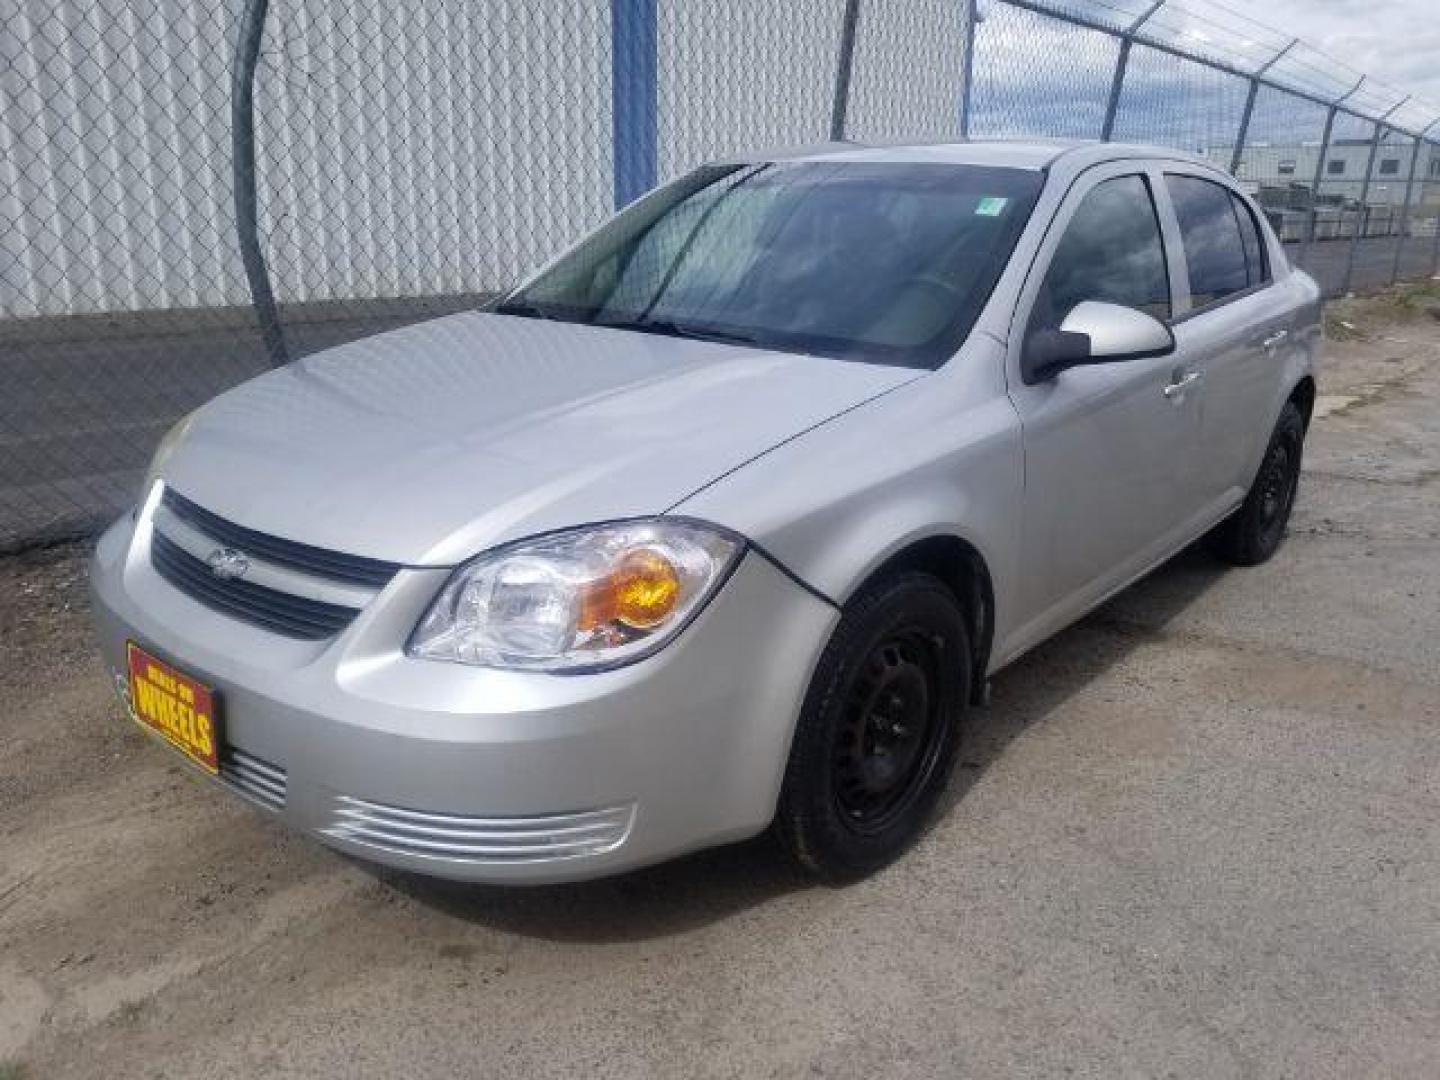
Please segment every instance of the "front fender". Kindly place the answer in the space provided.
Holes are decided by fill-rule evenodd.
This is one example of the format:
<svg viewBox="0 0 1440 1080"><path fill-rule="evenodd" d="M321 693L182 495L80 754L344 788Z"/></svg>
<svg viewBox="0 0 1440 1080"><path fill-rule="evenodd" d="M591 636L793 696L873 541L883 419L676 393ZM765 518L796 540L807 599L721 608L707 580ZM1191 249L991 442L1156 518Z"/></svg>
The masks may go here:
<svg viewBox="0 0 1440 1080"><path fill-rule="evenodd" d="M914 543L937 536L957 537L972 546L985 562L994 593L994 640L998 646L1010 628L1024 476L1020 425L1012 404L982 364L967 374L944 371L901 388L784 445L683 502L675 511L723 524L751 538L811 587L842 606L878 567Z"/></svg>

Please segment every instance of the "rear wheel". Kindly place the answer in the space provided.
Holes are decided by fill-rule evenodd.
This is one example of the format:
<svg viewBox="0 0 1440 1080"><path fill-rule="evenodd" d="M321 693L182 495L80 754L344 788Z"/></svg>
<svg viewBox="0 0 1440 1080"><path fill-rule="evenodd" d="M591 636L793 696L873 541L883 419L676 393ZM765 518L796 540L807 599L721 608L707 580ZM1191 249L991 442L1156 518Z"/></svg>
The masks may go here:
<svg viewBox="0 0 1440 1080"><path fill-rule="evenodd" d="M1216 555L1235 565L1250 566L1265 562L1277 551L1283 541L1298 489L1305 428L1303 417L1295 404L1289 401L1283 410L1267 449L1259 471L1242 506L1207 537L1207 544Z"/></svg>
<svg viewBox="0 0 1440 1080"><path fill-rule="evenodd" d="M946 585L926 573L907 572L883 579L863 590L847 607L819 663L798 723L777 812L776 832L798 861L816 876L835 881L859 878L896 858L920 832L946 782L956 747L960 715L969 696L971 673L969 637L963 611Z"/></svg>

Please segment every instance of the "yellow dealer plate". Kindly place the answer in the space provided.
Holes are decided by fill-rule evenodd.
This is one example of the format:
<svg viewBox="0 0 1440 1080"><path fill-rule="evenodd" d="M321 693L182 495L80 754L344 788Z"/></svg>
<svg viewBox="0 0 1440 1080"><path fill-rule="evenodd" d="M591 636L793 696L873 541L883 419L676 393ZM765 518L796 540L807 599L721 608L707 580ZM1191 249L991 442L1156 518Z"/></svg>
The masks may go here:
<svg viewBox="0 0 1440 1080"><path fill-rule="evenodd" d="M129 695L133 713L139 723L158 734L174 747L212 774L219 773L220 728L215 706L215 696L210 688L130 642L128 643Z"/></svg>

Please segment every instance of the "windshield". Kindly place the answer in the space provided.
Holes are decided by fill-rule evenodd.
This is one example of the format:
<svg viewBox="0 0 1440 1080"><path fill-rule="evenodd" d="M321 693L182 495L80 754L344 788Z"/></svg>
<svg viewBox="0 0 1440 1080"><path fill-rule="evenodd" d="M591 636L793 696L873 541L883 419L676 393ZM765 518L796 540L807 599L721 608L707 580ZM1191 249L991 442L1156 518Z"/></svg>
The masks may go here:
<svg viewBox="0 0 1440 1080"><path fill-rule="evenodd" d="M502 313L754 345L765 348L917 367L937 367L964 341L1010 255L1044 181L1039 171L937 164L800 162L703 167L632 205L532 282L496 305Z"/></svg>

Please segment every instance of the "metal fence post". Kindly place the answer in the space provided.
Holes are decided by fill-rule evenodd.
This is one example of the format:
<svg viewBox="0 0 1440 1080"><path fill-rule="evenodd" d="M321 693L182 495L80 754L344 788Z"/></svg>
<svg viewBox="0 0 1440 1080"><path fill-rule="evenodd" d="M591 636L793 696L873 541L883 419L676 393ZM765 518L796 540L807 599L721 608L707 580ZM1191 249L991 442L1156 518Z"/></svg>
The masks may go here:
<svg viewBox="0 0 1440 1080"><path fill-rule="evenodd" d="M1116 115L1128 64L1129 55L1135 34L1155 13L1164 4L1165 0L1152 0L1150 6L1128 26L1121 36L1121 42L1101 130L1100 139L1104 141L1111 141Z"/></svg>
<svg viewBox="0 0 1440 1080"><path fill-rule="evenodd" d="M1128 34L1121 39L1114 73L1100 132L1100 141L1110 141L1113 133L1115 118L1119 100L1122 91L1132 40Z"/></svg>
<svg viewBox="0 0 1440 1080"><path fill-rule="evenodd" d="M1439 116L1419 132L1420 146L1428 146L1427 161L1427 177L1438 177L1434 181L1426 178L1421 179L1422 203L1424 199L1423 193L1427 182L1433 186L1440 183L1440 173L1434 168L1440 146L1428 139L1429 132L1440 124ZM1429 277L1434 277L1440 269L1440 204L1437 203L1435 216L1432 220L1434 235L1429 273Z"/></svg>
<svg viewBox="0 0 1440 1080"><path fill-rule="evenodd" d="M1297 262L1304 267L1316 231L1318 214L1318 200L1326 159L1328 155L1337 110L1337 106L1332 104L1327 111L1323 132L1312 179L1309 210L1307 216L1307 226L1298 255Z"/></svg>
<svg viewBox="0 0 1440 1080"><path fill-rule="evenodd" d="M1378 148L1384 133L1387 129L1386 123L1391 115L1409 100L1408 94L1374 121L1374 130L1359 198L1359 217L1347 256L1345 273L1340 292L1342 296L1350 291L1355 261L1362 235L1368 223L1368 199Z"/></svg>
<svg viewBox="0 0 1440 1080"><path fill-rule="evenodd" d="M613 196L616 209L624 207L655 186L657 179L657 112L658 80L656 0L611 0L611 58L613 165Z"/></svg>
<svg viewBox="0 0 1440 1080"><path fill-rule="evenodd" d="M254 82L269 0L247 0L240 18L232 76L231 119L232 127L232 165L237 238L254 309L258 318L263 341L272 364L278 367L288 362L289 357L267 268L259 241L258 226L254 124Z"/></svg>
<svg viewBox="0 0 1440 1080"><path fill-rule="evenodd" d="M1394 285L1399 277L1401 258L1404 250L1413 190L1414 181L1419 162L1422 139L1417 134L1412 145L1412 160L1406 183L1405 196L1400 218L1398 235L1389 284Z"/></svg>
<svg viewBox="0 0 1440 1080"><path fill-rule="evenodd" d="M860 0L847 0L842 22L841 35L836 70L830 127L830 139L837 142L844 140L848 109L855 40L860 4Z"/></svg>
<svg viewBox="0 0 1440 1080"><path fill-rule="evenodd" d="M1359 214L1347 254L1346 267L1340 291L1341 295L1349 293L1353 275L1354 265L1360 242L1367 223L1367 200L1378 147L1385 129L1385 125L1382 120L1377 120L1368 155L1365 173L1358 200Z"/></svg>
<svg viewBox="0 0 1440 1080"><path fill-rule="evenodd" d="M964 64L960 124L961 141L968 141L970 137L973 110L974 66L974 48L978 30L978 0L965 0L963 5L966 29L964 45L963 60Z"/></svg>
<svg viewBox="0 0 1440 1080"><path fill-rule="evenodd" d="M1247 97L1232 153L1229 171L1232 175L1236 175L1243 153L1261 80L1266 73L1299 43L1299 38L1293 38L1288 44L1278 51L1258 69L1250 79Z"/></svg>
<svg viewBox="0 0 1440 1080"><path fill-rule="evenodd" d="M1440 206L1437 206L1437 214L1435 219L1431 261L1429 276L1433 278L1440 273ZM1440 154L1436 154L1440 149L1440 144L1431 143L1430 159L1432 164Z"/></svg>
<svg viewBox="0 0 1440 1080"><path fill-rule="evenodd" d="M1332 137L1334 122L1341 105L1361 89L1367 77L1362 75L1346 93L1328 104L1322 138L1316 162L1310 192L1310 206L1308 216L1308 224L1297 259L1300 266L1305 265L1318 223L1318 199Z"/></svg>
<svg viewBox="0 0 1440 1080"><path fill-rule="evenodd" d="M1257 94L1260 85L1258 79L1252 78L1249 84L1249 88L1241 120L1232 152L1229 168L1230 173L1238 178L1237 171L1241 162Z"/></svg>

